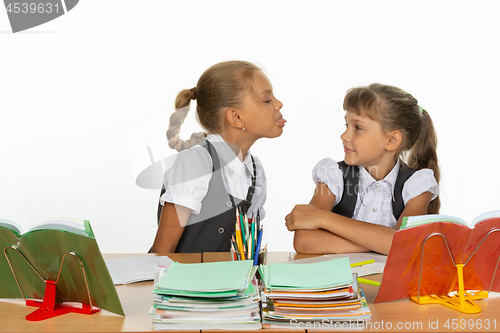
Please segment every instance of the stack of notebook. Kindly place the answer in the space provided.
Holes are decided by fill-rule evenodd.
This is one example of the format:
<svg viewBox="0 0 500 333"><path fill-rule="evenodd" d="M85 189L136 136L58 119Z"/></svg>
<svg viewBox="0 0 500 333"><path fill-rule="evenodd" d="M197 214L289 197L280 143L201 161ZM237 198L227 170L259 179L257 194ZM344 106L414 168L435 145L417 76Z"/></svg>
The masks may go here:
<svg viewBox="0 0 500 333"><path fill-rule="evenodd" d="M263 328L303 328L307 329L324 328L363 328L366 320L370 318L371 314L361 290L356 281L356 277L352 274L348 257L321 262L305 264L275 263L260 266L260 272L265 284L265 290L263 294Z"/></svg>
<svg viewBox="0 0 500 333"><path fill-rule="evenodd" d="M259 304L260 300L255 274L257 268L250 259L245 261L238 261L192 264L173 263L159 279L155 286L154 294L155 294L154 304L150 312L154 328L164 330L172 329L180 330L227 329L235 330L254 329L261 329L261 321Z"/></svg>

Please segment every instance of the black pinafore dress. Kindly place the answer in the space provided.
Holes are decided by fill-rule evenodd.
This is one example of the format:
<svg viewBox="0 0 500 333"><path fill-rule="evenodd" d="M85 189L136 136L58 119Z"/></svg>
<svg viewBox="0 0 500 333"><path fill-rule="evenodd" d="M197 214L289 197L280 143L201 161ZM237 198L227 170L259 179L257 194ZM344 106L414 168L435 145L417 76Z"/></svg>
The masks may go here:
<svg viewBox="0 0 500 333"><path fill-rule="evenodd" d="M252 183L249 189L245 200L233 197L225 188L223 180L222 169L217 152L212 144L206 140L199 144L206 149L212 158L213 164L212 177L209 183L208 191L205 197L202 201L202 207L199 214L191 214L181 237L175 251L177 253L227 252L230 251L230 241L232 233L235 231L236 215L236 207L242 212L247 212L255 191L256 175L256 165L252 156L253 170ZM158 222L161 214L162 205L158 205ZM160 197L165 191L164 187L161 192Z"/></svg>

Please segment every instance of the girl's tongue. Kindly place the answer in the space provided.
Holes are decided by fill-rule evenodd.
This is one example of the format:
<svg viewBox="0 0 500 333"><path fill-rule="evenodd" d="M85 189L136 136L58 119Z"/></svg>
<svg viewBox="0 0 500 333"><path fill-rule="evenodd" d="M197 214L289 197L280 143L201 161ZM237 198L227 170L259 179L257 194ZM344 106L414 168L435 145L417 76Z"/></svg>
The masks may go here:
<svg viewBox="0 0 500 333"><path fill-rule="evenodd" d="M283 128L284 127L286 122L288 122L283 118L281 118L277 120L277 122L279 125L279 126Z"/></svg>

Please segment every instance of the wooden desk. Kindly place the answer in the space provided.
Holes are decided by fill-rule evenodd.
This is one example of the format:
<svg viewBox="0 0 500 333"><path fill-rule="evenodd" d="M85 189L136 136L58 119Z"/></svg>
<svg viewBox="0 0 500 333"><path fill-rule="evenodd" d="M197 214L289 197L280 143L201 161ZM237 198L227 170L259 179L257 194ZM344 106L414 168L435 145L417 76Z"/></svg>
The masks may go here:
<svg viewBox="0 0 500 333"><path fill-rule="evenodd" d="M202 262L206 262L229 261L232 260L231 253L227 252L206 252L202 254ZM289 256L288 252L270 252L265 255L266 264L273 262L285 262L289 260Z"/></svg>
<svg viewBox="0 0 500 333"><path fill-rule="evenodd" d="M126 254L120 253L118 254L102 254L105 260L118 258L129 257L133 257L156 256L167 256L174 261L177 261L183 263L198 263L202 262L202 253L166 253L162 254L150 253L136 253Z"/></svg>
<svg viewBox="0 0 500 333"><path fill-rule="evenodd" d="M26 307L22 300L0 300L0 332L149 332L153 331L151 319L148 313L153 301L153 282L142 282L126 285L116 286L126 317L119 316L105 311L92 315L67 314L62 316L39 322L27 322L24 317L36 308ZM482 313L470 315L460 313L440 305L418 305L408 300L377 304L372 304L379 287L363 285L372 314L371 320L367 325L367 332L448 332L457 331L451 328L454 322L459 328L462 322L468 324L474 322L474 329L470 329L466 326L465 332L474 331L500 332L500 297L496 293L491 299L476 301L482 308ZM180 262L201 262L202 254L166 254L171 258ZM227 260L227 254L211 254L203 253L203 261L217 260ZM304 332L304 329L279 330L266 330L264 332ZM269 260L283 257L284 253L269 253ZM304 258L308 256L291 254L292 259ZM370 279L376 280L381 278L381 274L370 276ZM105 255L106 259L128 255ZM308 329L307 332L325 332L325 330ZM490 329L484 329L487 319L490 323ZM429 328L429 324L437 324L436 329ZM477 323L482 323L482 330L478 327ZM449 329L444 326L448 320ZM209 331L220 333L229 331ZM147 254L136 254L141 257ZM204 329L203 333L209 332Z"/></svg>

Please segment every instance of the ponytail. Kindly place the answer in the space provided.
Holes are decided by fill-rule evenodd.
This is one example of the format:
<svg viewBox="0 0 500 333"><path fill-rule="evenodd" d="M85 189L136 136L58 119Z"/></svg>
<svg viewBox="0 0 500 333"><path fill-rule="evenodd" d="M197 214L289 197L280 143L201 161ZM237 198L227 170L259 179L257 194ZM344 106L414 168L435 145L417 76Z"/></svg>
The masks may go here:
<svg viewBox="0 0 500 333"><path fill-rule="evenodd" d="M409 167L415 170L426 168L433 170L435 179L439 185L440 178L440 171L437 156L437 137L434 126L429 114L424 110L422 110L422 116L423 120L419 136L413 146L412 146L407 159L407 163ZM428 214L438 214L440 207L440 199L438 197L429 203Z"/></svg>
<svg viewBox="0 0 500 333"><path fill-rule="evenodd" d="M169 147L175 149L179 152L192 146L204 140L205 136L204 132L196 132L192 134L189 140L182 140L179 136L180 128L184 121L190 109L190 100L195 97L194 88L190 90L186 89L180 92L177 97L175 103L176 110L170 117L170 123L166 134Z"/></svg>

